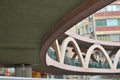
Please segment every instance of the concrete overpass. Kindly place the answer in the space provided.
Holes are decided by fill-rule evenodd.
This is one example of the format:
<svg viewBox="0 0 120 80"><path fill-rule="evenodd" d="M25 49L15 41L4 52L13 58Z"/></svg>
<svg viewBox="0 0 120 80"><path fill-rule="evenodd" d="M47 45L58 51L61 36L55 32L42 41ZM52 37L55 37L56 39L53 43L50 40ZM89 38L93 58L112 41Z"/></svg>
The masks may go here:
<svg viewBox="0 0 120 80"><path fill-rule="evenodd" d="M46 63L46 52L49 46L62 34L74 25L88 16L94 12L116 0L69 0L49 0L51 1L45 0L1 0L0 3L0 64L3 66L12 66L18 64L30 64L35 71L45 71L49 72L58 73L56 69L47 66ZM62 74L65 72L67 74L67 70L59 72ZM75 73L76 72L72 73L75 74Z"/></svg>

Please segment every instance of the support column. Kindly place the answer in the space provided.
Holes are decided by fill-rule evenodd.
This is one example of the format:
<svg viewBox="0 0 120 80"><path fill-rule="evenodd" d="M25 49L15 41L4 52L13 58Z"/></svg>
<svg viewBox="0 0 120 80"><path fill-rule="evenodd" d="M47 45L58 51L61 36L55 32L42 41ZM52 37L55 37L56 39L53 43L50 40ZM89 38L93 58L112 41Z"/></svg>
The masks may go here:
<svg viewBox="0 0 120 80"><path fill-rule="evenodd" d="M19 64L15 66L15 76L18 77L32 77L32 69L31 65L25 64Z"/></svg>

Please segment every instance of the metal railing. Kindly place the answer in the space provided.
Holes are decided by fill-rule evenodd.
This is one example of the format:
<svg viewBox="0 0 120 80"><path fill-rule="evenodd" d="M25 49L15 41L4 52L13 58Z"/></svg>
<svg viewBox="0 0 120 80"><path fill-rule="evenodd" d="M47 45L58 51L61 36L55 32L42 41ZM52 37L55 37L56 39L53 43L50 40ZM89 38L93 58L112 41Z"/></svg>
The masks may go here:
<svg viewBox="0 0 120 80"><path fill-rule="evenodd" d="M74 59L67 57L65 57L64 63L69 65L76 66L81 66L80 61L79 59Z"/></svg>
<svg viewBox="0 0 120 80"><path fill-rule="evenodd" d="M99 68L106 69L110 69L110 67L108 63L106 62L98 62L92 61L94 62L90 62L88 68ZM65 57L64 64L75 66L77 66L81 67L80 60L79 59L75 59L67 57ZM57 60L56 57L55 52L50 49L48 49L48 54L52 59ZM117 69L120 69L120 64L118 62Z"/></svg>
<svg viewBox="0 0 120 80"><path fill-rule="evenodd" d="M49 48L47 52L50 57L54 60L56 61L57 59L54 51Z"/></svg>

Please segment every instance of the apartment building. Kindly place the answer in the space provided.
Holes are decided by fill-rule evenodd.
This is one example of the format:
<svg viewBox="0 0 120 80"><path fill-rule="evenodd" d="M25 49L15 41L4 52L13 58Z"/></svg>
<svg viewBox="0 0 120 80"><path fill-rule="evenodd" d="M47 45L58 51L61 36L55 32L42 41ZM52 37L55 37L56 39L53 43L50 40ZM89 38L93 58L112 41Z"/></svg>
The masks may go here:
<svg viewBox="0 0 120 80"><path fill-rule="evenodd" d="M93 22L94 24L93 17L92 15L88 17L83 20L75 25L70 29L69 30L69 31L78 35L83 36L90 38L92 38L93 40L94 36L94 26Z"/></svg>
<svg viewBox="0 0 120 80"><path fill-rule="evenodd" d="M78 35L84 36L90 38L98 40L107 41L120 42L120 0L117 0L117 1L105 7L93 14L82 21L74 26L74 27L69 30L70 31Z"/></svg>
<svg viewBox="0 0 120 80"><path fill-rule="evenodd" d="M95 31L95 36L97 40L107 41L120 42L120 2L119 0L107 6L93 14L93 19L95 23L94 22L95 29L94 33Z"/></svg>

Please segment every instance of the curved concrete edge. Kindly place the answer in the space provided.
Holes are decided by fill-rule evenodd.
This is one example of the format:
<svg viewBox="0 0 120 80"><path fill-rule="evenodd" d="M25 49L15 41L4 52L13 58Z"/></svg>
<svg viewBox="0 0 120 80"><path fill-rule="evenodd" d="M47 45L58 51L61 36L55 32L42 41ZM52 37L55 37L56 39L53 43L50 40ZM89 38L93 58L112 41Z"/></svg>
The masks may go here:
<svg viewBox="0 0 120 80"><path fill-rule="evenodd" d="M105 0L107 1L103 0L85 0L81 5L72 11L67 15L52 28L45 36L45 38L43 38L42 44L40 46L40 54L39 52L40 57L39 59L41 67L42 67L44 68L45 66L47 71L48 67L48 66L46 62L46 53L48 49L49 46L62 34L77 23L84 19L86 17L98 10L107 5L113 2L114 1L116 0Z"/></svg>
<svg viewBox="0 0 120 80"><path fill-rule="evenodd" d="M47 66L49 67L49 66L53 66L54 68L57 68L59 70L59 69L64 71L64 70L67 70L68 71L68 74L72 74L73 73L73 74L82 74L82 73L88 74L88 75L97 75L97 74L120 74L120 69L95 69L95 68L81 68L82 67L70 66L70 65L62 64L58 62L53 60L54 60L50 58L48 55L46 56ZM71 72L69 72L70 70ZM73 72L71 73L71 72Z"/></svg>

